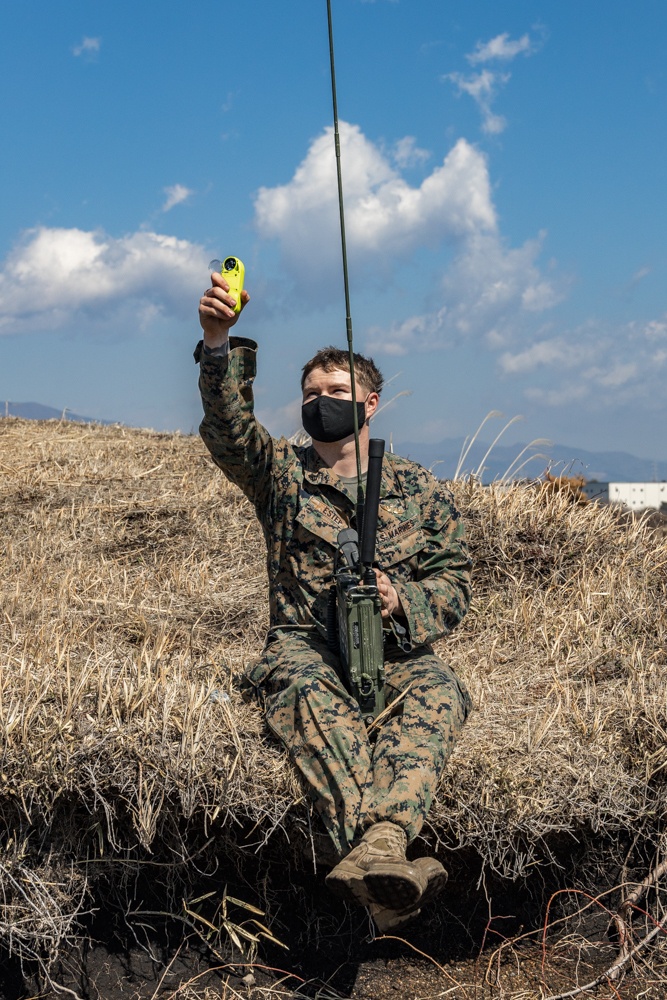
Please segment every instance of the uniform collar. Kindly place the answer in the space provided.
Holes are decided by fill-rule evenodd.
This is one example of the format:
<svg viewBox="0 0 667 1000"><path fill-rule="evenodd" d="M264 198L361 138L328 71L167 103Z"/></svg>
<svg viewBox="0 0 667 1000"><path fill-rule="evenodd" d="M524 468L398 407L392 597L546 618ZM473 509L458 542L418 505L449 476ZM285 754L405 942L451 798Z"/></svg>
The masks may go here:
<svg viewBox="0 0 667 1000"><path fill-rule="evenodd" d="M347 490L337 475L335 475L311 445L305 450L304 463L304 479L314 485L327 485L336 489L352 499L356 502L356 496L352 497L351 491ZM402 490L398 478L395 474L387 453L385 453L382 466L382 473L380 491L380 497L401 496Z"/></svg>

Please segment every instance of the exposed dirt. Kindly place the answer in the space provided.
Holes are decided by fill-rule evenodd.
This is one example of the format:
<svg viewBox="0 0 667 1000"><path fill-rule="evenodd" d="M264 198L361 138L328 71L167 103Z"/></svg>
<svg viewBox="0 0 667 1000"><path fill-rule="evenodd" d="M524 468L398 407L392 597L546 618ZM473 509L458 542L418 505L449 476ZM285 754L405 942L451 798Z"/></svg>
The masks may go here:
<svg viewBox="0 0 667 1000"><path fill-rule="evenodd" d="M272 998L326 1000L430 1000L447 996L468 1000L511 1000L532 1000L564 993L594 980L613 963L613 949L606 948L607 954L588 955L575 946L542 948L538 943L517 944L498 959L494 946L487 946L476 958L455 960L445 955L422 957L400 941L379 941L368 947L368 959L358 962L345 962L333 972L325 968L306 979L301 961L292 959L268 970L263 962L247 965L212 961L198 947L187 941L169 957L155 955L153 959L143 949L115 952L101 945L89 948L83 956L71 956L53 973L60 989L22 977L18 968L4 968L0 988L1 1000L32 1000L77 995L86 1000L211 1000L218 998ZM625 1000L663 1000L667 994L665 979L645 975L641 966L618 983L601 985L595 989L582 991L581 996Z"/></svg>
<svg viewBox="0 0 667 1000"><path fill-rule="evenodd" d="M446 996L468 1000L542 1000L591 982L614 963L618 944L609 936L608 915L600 904L578 912L578 894L553 897L558 883L548 884L539 876L530 890L502 881L486 880L486 889L477 888L478 873L472 864L455 866L447 892L416 921L397 934L377 938L366 912L337 902L324 889L321 876L294 864L294 859L272 852L246 868L243 879L228 883L229 896L259 904L266 890L271 912L259 918L289 950L263 940L252 954L243 955L231 940L229 928L257 929L246 921L251 912L229 901L226 929L216 908L220 896L221 872L213 881L192 887L188 914L172 891L170 904L155 882L138 871L124 910L98 899L96 915L83 930L82 941L50 969L58 989L9 958L0 971L0 1000L32 1000L76 995L84 1000L247 1000L303 1000L435 1000ZM658 945L646 951L624 980L580 995L619 1000L664 1000L667 995L667 956ZM197 904L192 895L215 884L217 895ZM561 869L561 885L572 875ZM567 900L564 908L556 908L560 898Z"/></svg>

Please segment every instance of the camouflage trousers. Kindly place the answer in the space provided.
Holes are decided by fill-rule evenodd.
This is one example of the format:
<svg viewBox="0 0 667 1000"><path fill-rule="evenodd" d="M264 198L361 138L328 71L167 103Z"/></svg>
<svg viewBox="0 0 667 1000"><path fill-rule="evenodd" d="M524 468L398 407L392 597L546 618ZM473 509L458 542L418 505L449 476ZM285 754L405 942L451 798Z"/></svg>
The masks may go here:
<svg viewBox="0 0 667 1000"><path fill-rule="evenodd" d="M344 856L369 825L386 820L403 827L410 842L417 836L430 807L438 779L471 707L469 695L454 673L427 646L385 662L387 704L395 703L395 709L380 727L374 744L370 741L358 705L340 680L338 659L319 636L280 630L273 632L262 658L246 671L246 690L254 689L263 704L269 729L284 744L306 783L318 813L339 855Z"/></svg>

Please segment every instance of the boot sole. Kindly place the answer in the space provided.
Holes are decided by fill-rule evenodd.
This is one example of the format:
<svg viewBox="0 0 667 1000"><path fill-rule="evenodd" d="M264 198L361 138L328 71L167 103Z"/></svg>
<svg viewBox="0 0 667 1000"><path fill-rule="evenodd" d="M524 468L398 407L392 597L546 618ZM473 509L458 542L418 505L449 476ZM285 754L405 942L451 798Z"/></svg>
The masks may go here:
<svg viewBox="0 0 667 1000"><path fill-rule="evenodd" d="M447 872L435 858L420 858L413 863L406 861L389 861L378 858L362 867L351 860L343 859L326 875L325 882L330 891L349 902L367 906L374 903L383 908L406 913L428 904L441 892L447 882Z"/></svg>
<svg viewBox="0 0 667 1000"><path fill-rule="evenodd" d="M405 865L397 866L378 861L371 865L363 880L371 900L383 907L399 911L412 909L416 907L427 887L427 881L413 865Z"/></svg>
<svg viewBox="0 0 667 1000"><path fill-rule="evenodd" d="M399 911L375 904L370 906L371 915L380 933L385 933L401 929L416 919L421 913L423 907L429 905L440 893L444 888L448 878L447 872L437 859L423 857L416 860L413 865L419 870L421 876L427 880L427 885L418 902L418 907Z"/></svg>
<svg viewBox="0 0 667 1000"><path fill-rule="evenodd" d="M377 929L381 933L385 933L401 929L416 919L421 913L421 908L405 913L398 914L394 911L383 907L376 907L375 913L371 907L371 915Z"/></svg>

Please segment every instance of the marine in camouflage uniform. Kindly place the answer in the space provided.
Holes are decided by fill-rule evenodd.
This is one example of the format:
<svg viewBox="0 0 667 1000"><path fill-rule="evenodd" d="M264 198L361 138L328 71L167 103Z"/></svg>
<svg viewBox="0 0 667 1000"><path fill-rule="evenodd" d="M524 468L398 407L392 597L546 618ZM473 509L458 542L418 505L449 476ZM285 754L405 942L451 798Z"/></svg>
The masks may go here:
<svg viewBox="0 0 667 1000"><path fill-rule="evenodd" d="M344 856L367 827L387 820L403 828L410 842L417 836L430 806L437 781L469 709L469 697L452 670L433 654L431 643L450 632L465 614L469 600L470 561L461 520L449 492L417 463L386 453L383 460L376 559L399 593L413 650L405 655L389 629L385 649L387 703L409 688L371 745L358 706L341 681L339 662L324 640L327 596L332 580L338 532L354 523L356 493L327 468L313 447L296 447L283 438L274 440L253 415L253 384L256 371L256 343L232 336L227 356L211 357L199 349L201 391L205 414L199 431L215 462L253 503L266 540L270 598L270 630L264 656L248 670L247 681L261 697L270 729L284 744L309 787L319 813L340 857Z"/></svg>
<svg viewBox="0 0 667 1000"><path fill-rule="evenodd" d="M470 594L470 562L461 521L449 492L423 468L398 456L385 454L382 467L377 544L378 582L386 628L385 657L387 716L370 738L358 706L341 680L341 664L326 642L327 595L332 584L338 532L356 524L356 482L335 473L349 468L349 429L328 437L314 435L314 445L299 448L283 438L274 440L254 417L253 396L257 346L252 340L227 335L236 318L225 279L214 273L211 288L199 301L204 340L195 351L205 415L199 430L216 463L252 502L265 535L270 593L270 628L263 656L246 670L246 688L259 696L271 731L282 741L306 783L340 860L326 879L331 889L369 906L378 926L391 927L396 917L411 916L442 887L447 874L436 859L407 860L405 850L421 829L441 771L470 708L469 697L451 669L433 654L432 643L451 631L466 612ZM320 412L338 410L334 396L350 397L349 362L337 350L332 382L321 352L304 368L304 399L319 392ZM370 390L361 411L370 417L377 407L382 378L370 359L358 358L377 383L374 390L357 374L357 386ZM399 647L390 614L400 615L413 647L409 654ZM368 423L361 432L362 470L368 447Z"/></svg>

